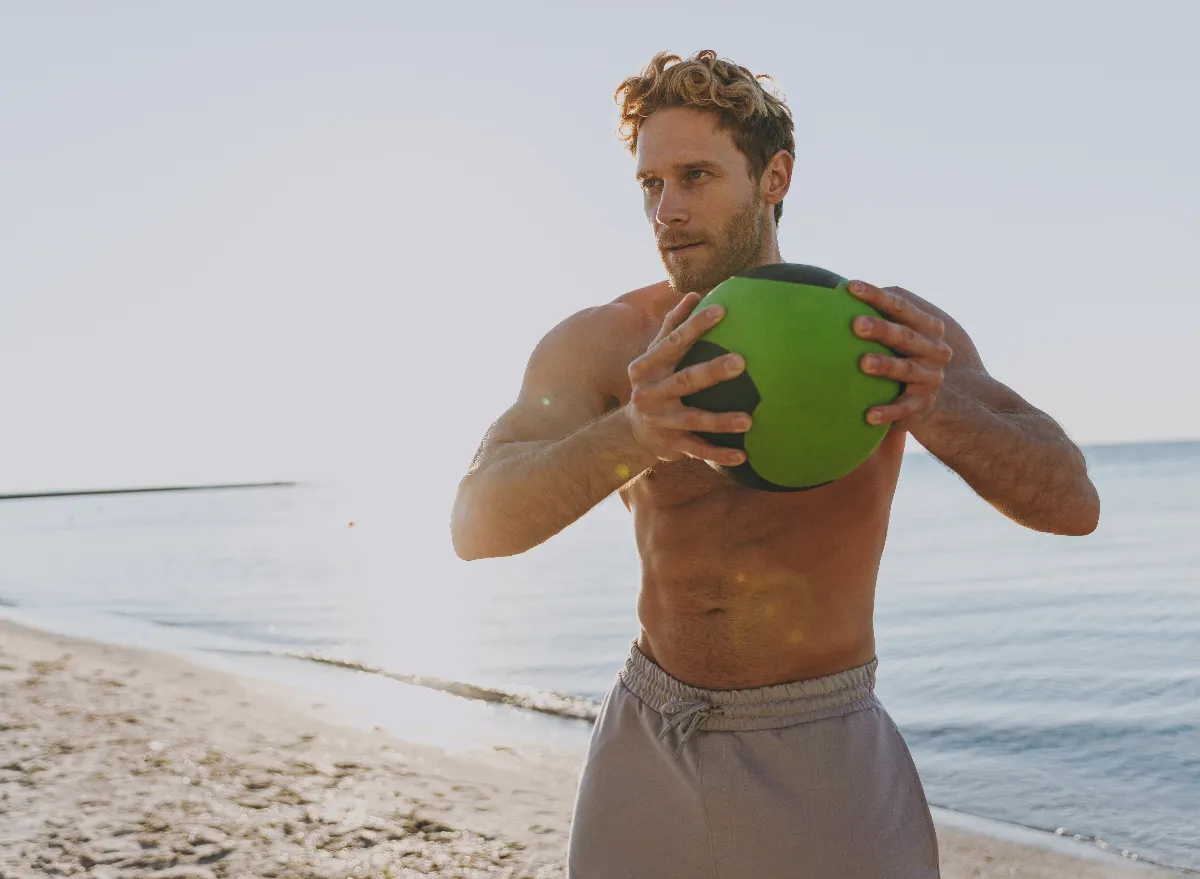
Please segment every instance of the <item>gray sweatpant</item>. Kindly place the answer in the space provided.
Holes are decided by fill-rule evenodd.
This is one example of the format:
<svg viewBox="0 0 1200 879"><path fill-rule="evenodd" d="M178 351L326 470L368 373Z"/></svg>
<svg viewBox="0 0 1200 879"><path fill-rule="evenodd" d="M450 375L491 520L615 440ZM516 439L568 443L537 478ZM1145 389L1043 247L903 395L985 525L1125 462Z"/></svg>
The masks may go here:
<svg viewBox="0 0 1200 879"><path fill-rule="evenodd" d="M874 694L876 662L820 678L742 690L704 690L679 682L641 653L635 642L599 712L579 781L569 838L568 879L934 879L939 876L935 831L920 780L901 734Z"/></svg>

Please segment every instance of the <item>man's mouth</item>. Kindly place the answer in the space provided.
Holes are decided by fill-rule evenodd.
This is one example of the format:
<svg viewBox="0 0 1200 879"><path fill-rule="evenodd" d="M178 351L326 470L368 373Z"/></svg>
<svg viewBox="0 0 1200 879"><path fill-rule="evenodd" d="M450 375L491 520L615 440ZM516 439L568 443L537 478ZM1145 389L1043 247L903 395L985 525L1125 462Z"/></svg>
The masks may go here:
<svg viewBox="0 0 1200 879"><path fill-rule="evenodd" d="M663 249L667 252L677 254L684 254L694 252L698 247L702 246L703 242L694 242L692 243L668 246Z"/></svg>

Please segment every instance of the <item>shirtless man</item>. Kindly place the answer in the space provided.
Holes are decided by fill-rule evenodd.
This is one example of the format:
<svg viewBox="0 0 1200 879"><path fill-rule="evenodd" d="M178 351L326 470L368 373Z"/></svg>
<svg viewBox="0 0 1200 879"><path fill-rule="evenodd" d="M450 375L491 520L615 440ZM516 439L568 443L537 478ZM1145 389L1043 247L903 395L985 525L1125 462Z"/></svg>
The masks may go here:
<svg viewBox="0 0 1200 879"><path fill-rule="evenodd" d="M863 357L862 370L906 383L900 398L863 416L890 429L874 454L850 475L813 490L778 494L742 487L709 465L741 463L742 452L709 445L693 432L745 432L751 420L740 413L711 414L683 406L681 397L737 374L743 366L736 354L675 373L681 354L722 316L719 310L694 311L701 295L739 271L782 261L776 231L794 166L791 112L748 71L706 51L686 60L663 53L617 91L648 219L670 279L575 314L545 334L529 361L518 400L490 429L458 491L451 524L456 551L464 559L516 555L552 537L616 490L631 513L642 566L638 636L601 708L580 778L568 848L570 879L773 879L905 879L938 876L937 842L922 788L901 735L874 694L873 593L908 432L1000 512L1032 530L1083 536L1097 525L1100 504L1081 453L1052 419L989 375L967 333L946 313L906 290L853 283L852 291L888 318L856 321L853 332L891 347L899 357Z"/></svg>

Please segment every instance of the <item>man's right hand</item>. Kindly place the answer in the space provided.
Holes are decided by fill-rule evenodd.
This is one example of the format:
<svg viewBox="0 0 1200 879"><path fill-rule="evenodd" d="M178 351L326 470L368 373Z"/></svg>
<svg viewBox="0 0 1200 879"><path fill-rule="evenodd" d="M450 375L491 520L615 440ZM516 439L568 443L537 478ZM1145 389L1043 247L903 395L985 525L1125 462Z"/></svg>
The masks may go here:
<svg viewBox="0 0 1200 879"><path fill-rule="evenodd" d="M665 461L673 461L688 456L727 466L738 466L746 459L742 451L712 445L696 435L696 431L715 433L744 433L750 429L751 417L745 412L715 413L682 405L681 398L735 377L744 370L744 362L738 354L729 354L675 372L677 365L688 349L706 332L724 317L724 308L717 305L692 314L701 297L690 292L665 318L659 333L644 353L629 364L628 373L632 388L631 401L625 409L635 438L641 447Z"/></svg>

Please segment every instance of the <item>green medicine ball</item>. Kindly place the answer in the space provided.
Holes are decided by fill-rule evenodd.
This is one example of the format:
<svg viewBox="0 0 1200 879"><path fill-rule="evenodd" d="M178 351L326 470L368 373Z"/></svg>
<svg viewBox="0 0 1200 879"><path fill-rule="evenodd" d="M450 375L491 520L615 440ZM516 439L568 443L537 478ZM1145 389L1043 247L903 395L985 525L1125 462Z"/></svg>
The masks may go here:
<svg viewBox="0 0 1200 879"><path fill-rule="evenodd" d="M747 461L736 467L717 467L744 486L773 491L797 491L825 485L853 471L875 451L887 432L889 425L869 425L865 416L868 408L892 402L904 388L899 382L862 373L860 358L868 352L895 354L881 344L859 338L851 327L858 315L882 316L878 311L849 293L846 279L817 267L785 263L760 267L732 277L715 288L696 307L722 304L726 316L686 352L677 370L733 352L741 354L747 366L741 375L681 399L685 405L716 412L744 411L752 414L753 424L747 433L699 433L711 444L744 450Z"/></svg>

